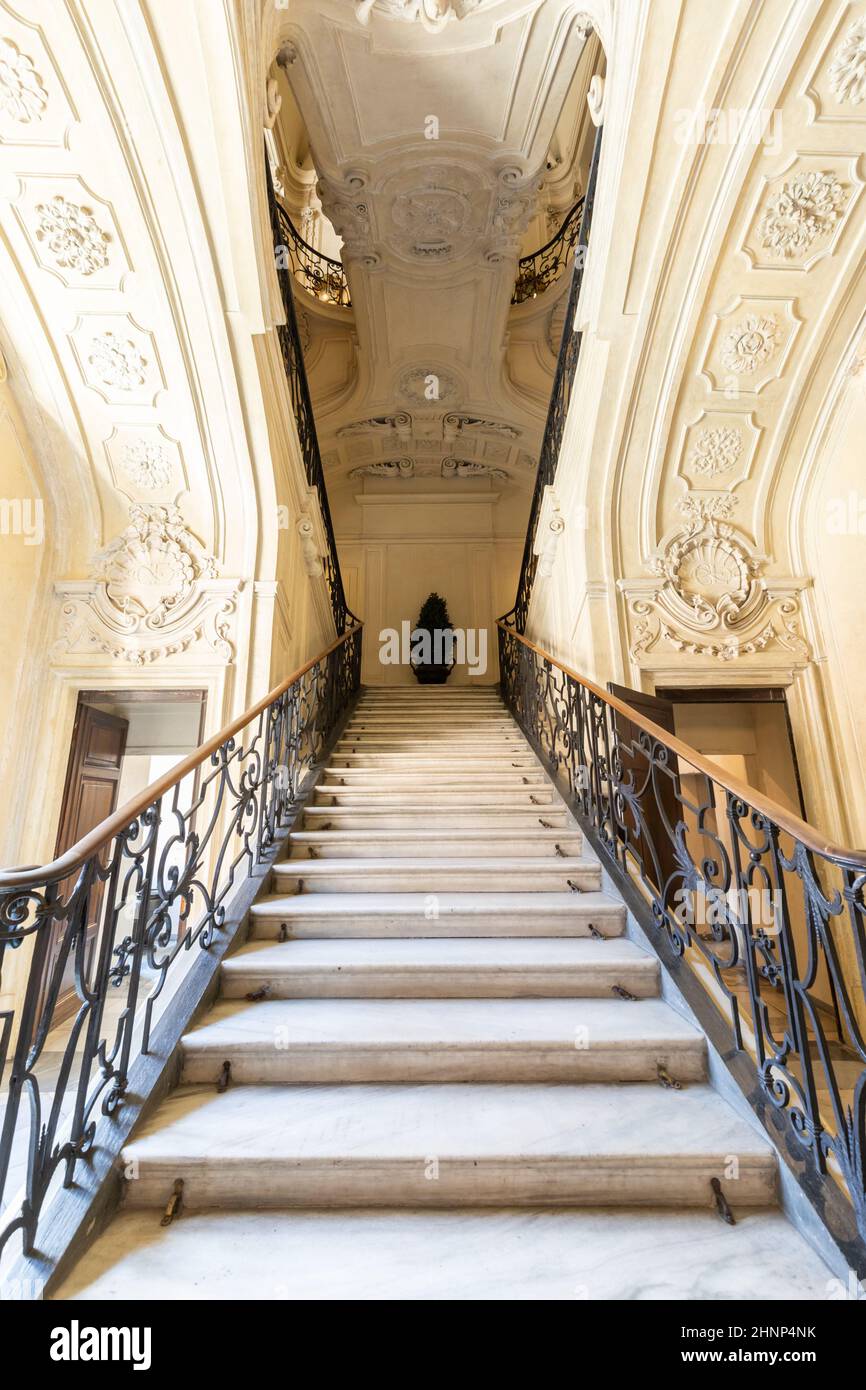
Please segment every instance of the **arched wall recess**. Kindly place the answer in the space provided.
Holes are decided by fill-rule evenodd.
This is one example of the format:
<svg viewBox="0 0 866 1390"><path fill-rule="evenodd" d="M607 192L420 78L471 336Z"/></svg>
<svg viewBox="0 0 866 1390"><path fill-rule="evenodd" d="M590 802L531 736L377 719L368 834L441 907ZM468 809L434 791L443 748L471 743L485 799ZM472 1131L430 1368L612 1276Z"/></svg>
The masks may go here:
<svg viewBox="0 0 866 1390"><path fill-rule="evenodd" d="M863 149L865 107L837 74L847 28L866 17L866 5L833 5L731 13L708 42L686 6L665 32L665 16L647 30L631 68L657 72L658 82L630 86L614 45L608 56L605 134L627 152L620 170L602 160L598 194L617 205L617 221L595 240L601 255L588 261L581 309L582 351L556 488L567 521L585 507L589 522L584 532L569 524L564 543L568 559L538 591L530 619L530 635L596 676L639 686L786 684L799 744L812 744L831 764L829 786L845 785L846 742L824 656L820 579L814 548L794 543L795 479L828 386L852 336L866 234ZM823 808L820 760L803 753L809 808ZM750 118L721 130L718 112ZM563 607L576 617L573 631L561 620ZM683 115L692 119L692 133L683 139ZM830 833L837 829L832 815L821 815ZM790 205L790 230L779 218Z"/></svg>

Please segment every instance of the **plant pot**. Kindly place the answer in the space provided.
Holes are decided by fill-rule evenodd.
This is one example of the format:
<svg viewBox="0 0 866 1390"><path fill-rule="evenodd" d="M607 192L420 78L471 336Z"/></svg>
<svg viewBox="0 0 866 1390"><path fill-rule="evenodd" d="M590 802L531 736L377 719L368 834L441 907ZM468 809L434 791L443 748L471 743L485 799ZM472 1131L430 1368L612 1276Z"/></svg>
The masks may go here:
<svg viewBox="0 0 866 1390"><path fill-rule="evenodd" d="M445 684L453 668L453 664L413 664L412 668L417 680L421 684Z"/></svg>

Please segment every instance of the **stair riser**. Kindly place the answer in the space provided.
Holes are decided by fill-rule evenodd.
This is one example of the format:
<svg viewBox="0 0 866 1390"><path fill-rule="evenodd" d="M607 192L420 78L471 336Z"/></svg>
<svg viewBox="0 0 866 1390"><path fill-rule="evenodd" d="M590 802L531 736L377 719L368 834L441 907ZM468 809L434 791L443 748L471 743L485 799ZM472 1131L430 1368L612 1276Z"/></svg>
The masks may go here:
<svg viewBox="0 0 866 1390"><path fill-rule="evenodd" d="M469 969L443 968L436 971L406 968L382 972L354 969L295 971L281 975L231 972L222 975L221 993L224 998L240 999L266 986L268 999L335 998L405 998L428 999L482 998L609 998L615 985L623 987L638 998L652 998L658 995L658 978L656 969L622 967L596 968L560 966L554 969Z"/></svg>
<svg viewBox="0 0 866 1390"><path fill-rule="evenodd" d="M482 782L506 791L518 791L527 786L546 786L545 775L537 765L508 771L495 771L479 768L465 768L458 772L450 771L438 765L422 770L415 763L410 769L405 763L392 769L384 769L379 766L332 766L324 770L328 783L337 782L370 789L419 790L453 788L457 790L467 790Z"/></svg>
<svg viewBox="0 0 866 1390"><path fill-rule="evenodd" d="M510 717L471 718L467 717L438 718L396 719L370 716L366 718L352 719L346 724L346 733L356 734L360 732L370 736L400 737L407 735L414 737L442 737L452 733L462 736L480 736L484 738L496 735L519 736L518 727Z"/></svg>
<svg viewBox="0 0 866 1390"><path fill-rule="evenodd" d="M510 918L495 914L486 916L462 913L443 915L434 919L426 919L422 916L393 916L297 917L286 923L286 939L397 939L409 937L440 938L472 938L591 937L590 924L605 937L621 937L624 931L624 914L582 911L577 907L573 916L517 916ZM275 941L281 938L284 919L276 915L251 917L250 939Z"/></svg>
<svg viewBox="0 0 866 1390"><path fill-rule="evenodd" d="M656 1082L659 1063L683 1084L705 1080L704 1040L698 1037L694 1043L675 1048L638 1043L627 1046L586 1048L525 1044L479 1047L468 1044L446 1049L412 1047L398 1044L375 1047L317 1044L283 1050L276 1048L236 1051L212 1048L195 1051L183 1044L183 1084L217 1083L224 1060L231 1060L232 1083L240 1085L339 1084L417 1082L550 1083Z"/></svg>
<svg viewBox="0 0 866 1390"><path fill-rule="evenodd" d="M540 840L503 831L486 839L461 839L457 836L400 840L374 835L369 842L341 839L327 843L322 833L302 832L317 834L312 846L300 838L291 837L292 859L316 859L415 858L536 857L549 858L557 854L556 845L560 846L565 856L578 856L582 847L582 835L566 829L559 834L555 831L540 832L546 839Z"/></svg>
<svg viewBox="0 0 866 1390"><path fill-rule="evenodd" d="M401 1160L347 1158L217 1163L185 1158L173 1163L146 1161L140 1165L138 1177L126 1184L125 1207L163 1209L178 1176L184 1180L184 1209L267 1209L365 1207L390 1208L489 1206L671 1206L707 1209L712 1203L711 1178L723 1176L727 1157L722 1154L688 1162L675 1154L668 1159L635 1159L629 1167L599 1157L591 1160L506 1158L454 1159L421 1154ZM768 1160L741 1163L739 1179L726 1190L737 1208L764 1207L775 1202L775 1175Z"/></svg>
<svg viewBox="0 0 866 1390"><path fill-rule="evenodd" d="M539 786L530 789L522 788L507 792L497 788L429 789L420 797L413 797L406 793L385 788L376 790L339 787L330 784L317 787L314 794L314 802L323 806L362 807L380 807L391 812L403 807L416 812L420 804L435 810L446 807L461 808L479 807L491 809L503 806L524 806L531 811L536 803L545 817L553 803L553 790L548 786Z"/></svg>
<svg viewBox="0 0 866 1390"><path fill-rule="evenodd" d="M290 894L300 892L321 893L325 892L350 893L418 892L434 894L438 892L503 892L514 891L561 892L569 890L569 877L580 891L599 891L601 882L600 869L593 867L545 874L541 881L533 872L478 869L416 870L402 875L398 865L387 872L364 870L359 860L359 872L305 876L302 864L296 870L274 869L275 891ZM298 889L298 880L303 880L303 890ZM539 901L539 909L543 913L543 901Z"/></svg>
<svg viewBox="0 0 866 1390"><path fill-rule="evenodd" d="M491 806L472 810L446 809L379 811L363 812L327 807L320 808L325 814L313 813L309 808L303 815L305 830L318 831L327 823L333 830L348 831L355 830L424 829L432 830L451 829L479 829L492 832L519 829L538 830L541 818L550 825L566 828L568 815L561 810L530 808L524 811L500 812Z"/></svg>
<svg viewBox="0 0 866 1390"><path fill-rule="evenodd" d="M331 754L331 767L391 767L395 771L416 769L420 771L450 771L459 759L462 773L486 770L502 773L510 769L522 770L526 767L538 768L538 759L531 753L525 752L525 744L516 753L504 748L501 752L492 751L481 752L471 747L455 752L455 745L450 745L440 753L428 751L421 754L405 749L386 753L382 748L378 752L362 753L336 748Z"/></svg>

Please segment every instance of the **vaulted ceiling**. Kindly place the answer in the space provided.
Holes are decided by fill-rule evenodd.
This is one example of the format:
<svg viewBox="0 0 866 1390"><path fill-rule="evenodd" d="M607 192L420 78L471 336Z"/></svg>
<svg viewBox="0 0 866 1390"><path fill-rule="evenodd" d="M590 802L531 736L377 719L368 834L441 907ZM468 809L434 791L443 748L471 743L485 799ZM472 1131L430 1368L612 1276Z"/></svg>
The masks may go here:
<svg viewBox="0 0 866 1390"><path fill-rule="evenodd" d="M301 110L324 211L340 237L351 290L352 309L323 305L300 290L298 297L320 440L330 488L348 484L353 492L391 476L407 498L443 478L458 487L470 479L527 495L532 486L562 323L561 306L565 277L538 299L511 308L518 255L545 242L575 196L589 157L593 131L584 96L601 50L573 4L517 0L458 5L295 1L281 30L282 46L275 70L287 123ZM287 127L281 146L290 150L298 135Z"/></svg>

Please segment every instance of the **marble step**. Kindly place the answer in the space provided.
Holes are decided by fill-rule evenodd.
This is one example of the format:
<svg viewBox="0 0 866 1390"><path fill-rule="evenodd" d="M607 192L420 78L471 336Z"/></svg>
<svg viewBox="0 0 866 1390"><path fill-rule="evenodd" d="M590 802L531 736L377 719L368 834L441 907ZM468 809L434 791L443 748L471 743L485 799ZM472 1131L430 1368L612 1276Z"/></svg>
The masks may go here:
<svg viewBox="0 0 866 1390"><path fill-rule="evenodd" d="M386 1206L451 1207L482 1205L663 1205L712 1209L711 1179L718 1178L734 1210L774 1203L777 1162L771 1146L706 1085L671 1093L654 1086L443 1085L231 1087L224 1093L184 1086L167 1099L123 1150L123 1166L137 1176L127 1181L124 1200L128 1207L163 1207L177 1178L184 1179L184 1209ZM736 1180L725 1181L734 1157L739 1167Z"/></svg>
<svg viewBox="0 0 866 1390"><path fill-rule="evenodd" d="M352 1302L359 1301L578 1301L765 1302L769 1291L779 1303L825 1301L839 1281L780 1211L740 1206L733 1192L736 1226L728 1227L708 1208L507 1208L238 1211L190 1211L166 1227L159 1226L150 1207L124 1209L87 1250L53 1297L59 1300L98 1302L223 1300Z"/></svg>
<svg viewBox="0 0 866 1390"><path fill-rule="evenodd" d="M706 1069L704 1036L660 999L575 999L265 999L255 1002L222 1000L182 1038L182 1078L185 1083L216 1083L225 1059L230 1061L233 1080L240 1085L394 1082L575 1082L656 1081L659 1064L683 1084L702 1080Z"/></svg>
<svg viewBox="0 0 866 1390"><path fill-rule="evenodd" d="M265 988L268 998L417 998L610 997L616 985L643 999L658 995L659 968L656 959L625 938L597 941L589 938L425 939L300 940L278 944L248 943L221 964L221 994L226 999L242 999Z"/></svg>
<svg viewBox="0 0 866 1390"><path fill-rule="evenodd" d="M563 858L553 855L548 858L480 858L474 860L456 857L390 859L386 858L301 860L286 860L274 865L273 876L277 891L304 893L363 893L414 892L418 893L516 891L532 890L538 894L567 891L573 883L575 891L598 890L601 884L601 870L597 863L577 858Z"/></svg>
<svg viewBox="0 0 866 1390"><path fill-rule="evenodd" d="M505 758L517 751L529 753L528 745L524 737L502 734L465 737L450 731L437 738L428 734L381 736L364 731L358 734L344 733L335 746L336 753L369 751L378 754L399 754L403 756L440 758L453 749L458 757L477 756Z"/></svg>
<svg viewBox="0 0 866 1390"><path fill-rule="evenodd" d="M509 808L488 804L442 807L420 806L417 801L393 809L368 805L349 807L315 805L306 807L303 813L304 827L310 830L330 828L343 831L369 829L479 829L490 833L518 828L534 829L566 826L572 824L565 806L532 806Z"/></svg>
<svg viewBox="0 0 866 1390"><path fill-rule="evenodd" d="M572 827L546 829L537 826L516 830L479 828L465 829L421 827L417 829L395 829L384 832L378 829L343 830L339 829L292 831L288 838L293 858L304 859L434 858L519 857L549 856L572 857L579 855L583 844L582 834Z"/></svg>
<svg viewBox="0 0 866 1390"><path fill-rule="evenodd" d="M383 738L427 738L439 740L453 735L465 738L525 738L515 722L507 716L491 717L485 718L441 719L434 722L427 718L397 720L384 718L362 717L349 720L343 731L348 735Z"/></svg>
<svg viewBox="0 0 866 1390"><path fill-rule="evenodd" d="M546 774L538 763L515 769L497 763L493 769L479 766L463 758L443 760L423 767L416 763L409 766L405 761L395 767L384 767L380 764L365 765L331 765L321 770L326 782L366 784L372 788L379 787L426 789L434 790L438 787L466 788L481 784L515 790L528 785L546 785Z"/></svg>
<svg viewBox="0 0 866 1390"><path fill-rule="evenodd" d="M465 938L590 937L592 928L606 938L621 937L625 927L625 908L620 902L600 892L568 893L545 893L541 902L534 892L473 894L439 893L433 900L425 893L384 894L362 893L275 895L260 897L250 910L250 936L256 940L277 940L283 932L288 939L414 939Z"/></svg>
<svg viewBox="0 0 866 1390"><path fill-rule="evenodd" d="M453 745L447 745L439 752L432 750L421 752L401 750L387 751L374 749L368 752L352 751L355 745L333 749L328 758L333 765L395 770L414 769L420 771L458 771L487 769L497 774L513 770L538 769L540 765L535 755L523 743L513 751L502 753L472 748L455 750Z"/></svg>
<svg viewBox="0 0 866 1390"><path fill-rule="evenodd" d="M405 808L417 810L420 805L434 810L449 807L457 808L510 809L539 807L542 815L554 805L554 790L550 784L520 785L509 790L499 785L480 781L471 786L457 787L428 787L416 794L410 790L386 787L340 786L332 780L318 783L313 792L315 801L327 805L396 809ZM561 804L557 797L555 804L558 808Z"/></svg>

